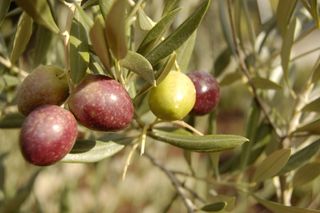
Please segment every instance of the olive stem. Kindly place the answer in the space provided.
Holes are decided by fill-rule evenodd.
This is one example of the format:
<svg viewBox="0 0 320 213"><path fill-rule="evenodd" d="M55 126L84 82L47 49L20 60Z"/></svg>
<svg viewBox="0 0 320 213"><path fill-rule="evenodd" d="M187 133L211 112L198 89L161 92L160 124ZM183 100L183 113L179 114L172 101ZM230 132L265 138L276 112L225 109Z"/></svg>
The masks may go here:
<svg viewBox="0 0 320 213"><path fill-rule="evenodd" d="M3 58L5 57L0 56L0 64L4 65L7 68L11 70L9 71L16 73L20 75L24 78L28 75L28 73L22 69L15 66L14 66L8 58Z"/></svg>
<svg viewBox="0 0 320 213"><path fill-rule="evenodd" d="M172 121L172 123L180 126L190 130L194 133L198 135L203 136L204 134L192 126L185 122L181 120L175 120L177 121Z"/></svg>
<svg viewBox="0 0 320 213"><path fill-rule="evenodd" d="M128 168L131 163L132 158L133 154L137 148L139 144L140 143L135 143L129 153L126 161L126 164L125 164L122 176L122 180L124 180L126 176Z"/></svg>

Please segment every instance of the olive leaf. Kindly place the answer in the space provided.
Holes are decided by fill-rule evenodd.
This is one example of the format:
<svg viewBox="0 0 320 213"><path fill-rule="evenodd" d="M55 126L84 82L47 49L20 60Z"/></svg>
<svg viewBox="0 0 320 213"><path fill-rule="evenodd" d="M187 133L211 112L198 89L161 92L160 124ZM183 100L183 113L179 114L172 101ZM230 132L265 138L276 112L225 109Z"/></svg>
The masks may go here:
<svg viewBox="0 0 320 213"><path fill-rule="evenodd" d="M314 134L320 134L320 119L317 119L301 126L296 129L296 132L308 132Z"/></svg>
<svg viewBox="0 0 320 213"><path fill-rule="evenodd" d="M137 53L132 51L128 51L128 53L126 57L124 59L120 60L120 65L134 72L146 80L149 84L154 85L155 85L155 79L152 65L150 64L148 60L141 55Z"/></svg>
<svg viewBox="0 0 320 213"><path fill-rule="evenodd" d="M224 76L220 82L220 86L228 86L242 79L243 75L240 72L236 71L235 72L229 73L228 73L225 75Z"/></svg>
<svg viewBox="0 0 320 213"><path fill-rule="evenodd" d="M91 40L93 49L96 54L99 58L106 69L110 69L111 65L110 64L110 60L109 56L108 47L105 37L104 30L104 22L102 16L100 15L101 16L97 16L93 25L89 32L90 40Z"/></svg>
<svg viewBox="0 0 320 213"><path fill-rule="evenodd" d="M181 9L175 9L167 14L167 15L162 17L160 21L147 33L140 45L137 51L137 52L142 54L144 55L150 51L150 50L153 46L154 45L161 40L161 38L170 25L177 14L180 10Z"/></svg>
<svg viewBox="0 0 320 213"><path fill-rule="evenodd" d="M286 206L282 204L271 201L270 201L263 199L260 198L254 195L252 196L261 204L268 209L275 213L312 213L320 213L320 210L316 210L304 208L295 207L291 206Z"/></svg>
<svg viewBox="0 0 320 213"><path fill-rule="evenodd" d="M226 202L215 202L217 203L212 203L204 206L202 207L201 208L202 211L207 212L218 212L223 210L223 208L224 210L227 204Z"/></svg>
<svg viewBox="0 0 320 213"><path fill-rule="evenodd" d="M117 59L121 59L125 57L127 53L128 49L127 50L126 31L126 16L127 0L117 0L113 5L110 10L105 20L105 35L107 39L108 43L109 46L113 54Z"/></svg>
<svg viewBox="0 0 320 213"><path fill-rule="evenodd" d="M89 55L89 48L87 34L85 29L83 25L76 19L79 15L76 11L75 16L75 17L72 21L72 23L70 33L70 67L71 71L70 75L72 80L75 84L79 83L83 78L85 76L89 61L90 56Z"/></svg>
<svg viewBox="0 0 320 213"><path fill-rule="evenodd" d="M75 144L70 153L65 156L61 161L62 162L73 163L85 163L96 162L108 157L109 157L117 153L125 147L125 143L132 140L132 138L121 138L118 136L112 135L105 138L103 138L96 140L77 140Z"/></svg>
<svg viewBox="0 0 320 213"><path fill-rule="evenodd" d="M266 78L259 77L255 77L251 79L251 82L256 88L261 89L267 90L268 89L275 90L279 90L283 88L278 84Z"/></svg>
<svg viewBox="0 0 320 213"><path fill-rule="evenodd" d="M282 36L285 37L285 36L287 32L289 23L291 18L292 18L294 10L296 6L297 2L297 0L283 0L279 1L277 9L276 14L277 25Z"/></svg>
<svg viewBox="0 0 320 213"><path fill-rule="evenodd" d="M316 112L320 112L320 97L311 102L305 105L302 109L302 111L308 112L312 111L311 112L313 111Z"/></svg>
<svg viewBox="0 0 320 213"><path fill-rule="evenodd" d="M163 41L146 55L146 57L150 62L152 65L156 65L160 60L166 57L171 54L171 53L182 45L192 34L197 28L198 26L201 22L211 2L211 0L207 0L202 3L192 15L186 20L174 31Z"/></svg>
<svg viewBox="0 0 320 213"><path fill-rule="evenodd" d="M56 24L51 12L49 4L47 0L16 0L15 2L30 16L38 23L46 27L55 33L59 33L59 29L57 25Z"/></svg>
<svg viewBox="0 0 320 213"><path fill-rule="evenodd" d="M33 60L33 67L36 67L41 64L46 64L46 60L45 60L53 37L53 33L49 30L41 25L38 25L37 28L36 34L36 38L37 44L34 49Z"/></svg>
<svg viewBox="0 0 320 213"><path fill-rule="evenodd" d="M255 182L259 182L265 180L274 176L286 165L290 156L290 149L281 149L275 151L266 158L257 166L257 170L256 170L252 180Z"/></svg>
<svg viewBox="0 0 320 213"><path fill-rule="evenodd" d="M184 42L184 43L181 47L180 46L176 52L177 56L177 60L179 67L182 72L186 72L188 68L189 64L193 51L197 35L197 31L195 31L188 39L188 40Z"/></svg>
<svg viewBox="0 0 320 213"><path fill-rule="evenodd" d="M229 48L225 48L218 56L216 60L214 62L214 75L217 77L221 75L225 69L229 64L231 59L231 53L232 53Z"/></svg>
<svg viewBox="0 0 320 213"><path fill-rule="evenodd" d="M289 159L286 165L281 170L278 174L279 175L281 175L296 169L297 168L303 165L309 160L317 153L320 146L320 140L318 140L314 142L305 147L292 155Z"/></svg>
<svg viewBox="0 0 320 213"><path fill-rule="evenodd" d="M180 0L165 0L164 3L164 7L163 11L162 16L165 16L172 11L176 9L179 5Z"/></svg>
<svg viewBox="0 0 320 213"><path fill-rule="evenodd" d="M22 114L18 113L11 113L13 114L8 114L4 116L0 119L0 128L6 129L9 128L19 128L21 127L23 122L25 118Z"/></svg>
<svg viewBox="0 0 320 213"><path fill-rule="evenodd" d="M144 11L140 8L139 7L138 13L138 17L139 25L142 30L151 30L155 24L152 20L152 19L148 17Z"/></svg>
<svg viewBox="0 0 320 213"><path fill-rule="evenodd" d="M293 180L292 182L294 187L300 186L310 182L312 181L320 175L320 163L318 162L313 162L305 165L298 169L294 175Z"/></svg>
<svg viewBox="0 0 320 213"><path fill-rule="evenodd" d="M241 136L233 135L212 135L198 136L192 135L192 136L173 133L163 131L154 129L148 132L148 136L159 141L165 142L183 149L199 152L215 152L222 151L234 148L248 141L248 139Z"/></svg>
<svg viewBox="0 0 320 213"><path fill-rule="evenodd" d="M28 14L24 13L23 13L20 18L19 21L13 44L13 47L11 53L10 59L12 63L15 63L21 55L25 50L31 37L32 33L32 27L33 23L32 19Z"/></svg>
<svg viewBox="0 0 320 213"><path fill-rule="evenodd" d="M104 18L105 19L106 19L109 12L115 0L99 0L99 4L100 10Z"/></svg>
<svg viewBox="0 0 320 213"><path fill-rule="evenodd" d="M12 0L2 0L1 4L0 5L0 27L2 23L2 22L6 15L8 11L10 6L10 1Z"/></svg>

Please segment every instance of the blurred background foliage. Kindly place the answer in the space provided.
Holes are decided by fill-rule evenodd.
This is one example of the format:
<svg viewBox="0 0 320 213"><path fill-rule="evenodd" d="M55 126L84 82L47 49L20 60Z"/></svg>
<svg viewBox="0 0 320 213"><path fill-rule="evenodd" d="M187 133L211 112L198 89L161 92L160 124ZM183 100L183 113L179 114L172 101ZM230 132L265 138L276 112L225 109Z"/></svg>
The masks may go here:
<svg viewBox="0 0 320 213"><path fill-rule="evenodd" d="M194 202L201 206L210 202L227 201L228 207L220 212L271 212L242 191L237 189L247 182L237 182L238 178L251 179L257 165L279 147L280 140L260 110L257 123L249 125L252 112L257 109L251 90L236 58L232 54L236 51L232 36L227 2L230 3L234 20L234 29L237 33L236 41L242 50L241 54L251 74L256 77L272 80L271 84L255 82L258 89L257 94L261 97L277 127L285 132L292 119L293 111L304 106L294 107L298 96L303 92L311 74L315 73L314 87L303 104L319 98L319 73L318 62L320 42L318 7L318 1L297 0L292 14L288 16L290 20L295 19L295 42L287 46L291 60L287 75L283 71L284 65L283 58L287 57L282 44L289 39L281 34L281 23L286 11L290 10L289 6L279 13L279 0L237 0L231 1L213 0L209 9L198 30L194 49L187 72L195 70L209 71L217 78L221 85L221 100L216 111L208 116L197 117L190 120L198 130L207 133L212 132L243 135L263 145L255 149L255 156L248 160L253 166L246 167L245 171L238 166L241 158L240 154L246 148L223 152L220 157L221 183L214 175L215 155L193 153L191 166L197 178L188 177L190 169L182 150L162 143L147 143L147 151L170 171L177 171L177 177L196 194ZM125 179L121 179L130 147L124 149L116 155L96 163L84 164L75 164L61 163L40 169L26 163L21 156L18 144L19 129L2 128L0 132L0 212L43 212L47 213L68 212L86 213L111 212L143 212L147 213L166 212L187 212L184 206L167 176L147 159L135 154ZM3 60L10 53L21 11L14 2L9 2L9 12L1 17L0 42L1 63L0 68L0 101L1 117L16 110L14 99L16 90L24 75ZM34 24L31 39L19 60L19 68L28 72L41 63L59 65L63 68L63 45L59 38L41 25ZM293 188L292 205L300 207L317 209L320 205L320 181L319 172L315 172L313 179L305 181L305 185L296 184ZM185 20L201 1L197 0L180 1L181 10L170 28L174 29ZM270 177L255 188L256 195L273 201L277 200L275 184ZM145 13L155 22L161 18L164 2L157 0L146 0L143 4ZM319 133L319 122L291 141L293 148L316 140ZM319 119L319 103L311 113L305 114L298 121L298 127L303 119L305 123ZM58 2L51 0L52 12L57 20L65 19L64 10L58 10ZM140 43L146 32L140 28L138 19L134 24L136 44ZM304 168L308 172L319 167L319 157L315 152L311 161L307 156L300 161L310 160L310 168ZM236 186L223 184L224 180L240 184ZM6 1L1 1L0 10L4 10ZM82 1L83 5L95 1ZM285 209L277 212L290 212ZM211 123L216 119L216 126ZM301 177L297 182L305 180ZM304 209L296 212L306 212ZM251 129L254 134L250 135Z"/></svg>

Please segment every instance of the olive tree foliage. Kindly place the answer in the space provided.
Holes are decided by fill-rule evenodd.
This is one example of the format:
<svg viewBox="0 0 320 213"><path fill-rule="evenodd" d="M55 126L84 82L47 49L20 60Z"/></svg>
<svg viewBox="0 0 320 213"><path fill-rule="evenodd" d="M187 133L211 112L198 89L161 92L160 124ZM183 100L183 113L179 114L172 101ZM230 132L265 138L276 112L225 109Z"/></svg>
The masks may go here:
<svg viewBox="0 0 320 213"><path fill-rule="evenodd" d="M292 212L319 212L320 203L319 190L316 183L320 174L318 155L320 126L320 103L319 90L320 64L318 58L305 70L299 70L295 63L300 59L319 52L319 47L304 48L301 54L293 56L293 47L319 29L320 24L318 0L251 1L247 0L205 0L198 3L180 24L172 25L179 13L184 10L185 1L164 0L161 17L154 19L146 13L151 2L143 0L79 0L75 1L25 0L1 0L0 5L0 93L0 129L19 129L25 118L17 112L15 97L17 88L26 76L40 64L53 64L65 70L70 93L87 73L106 75L120 82L129 92L135 107L134 121L123 131L113 133L92 131L79 126L80 136L72 150L62 161L68 163L94 163L121 153L124 149L128 150L126 164L122 166L124 179L135 152L139 152L142 158L146 158L168 178L176 192L165 211L170 211L172 202L182 202L187 212L205 211L210 212L247 212L262 208L281 213ZM217 133L219 111L212 112L206 117L204 130L196 129L198 118L192 114L183 120L167 122L157 119L151 114L146 101L149 90L159 84L171 70L189 72L188 67L192 66L194 46L199 35L197 30L209 10L218 11L219 25L211 28L221 30L225 48L218 51L210 73L217 78L223 90L235 85L245 88L251 103L245 114L246 125L242 135ZM3 163L8 153L0 154L1 168L0 189L4 195L0 197L0 209L4 212L18 211L29 195L40 169L20 188L12 196L4 192L5 170ZM167 168L147 148L161 142L180 148L190 171L174 171ZM200 176L192 163L193 155L200 155L210 163L206 177ZM205 199L185 181L190 179L207 184ZM315 186L315 190L301 190L307 184Z"/></svg>

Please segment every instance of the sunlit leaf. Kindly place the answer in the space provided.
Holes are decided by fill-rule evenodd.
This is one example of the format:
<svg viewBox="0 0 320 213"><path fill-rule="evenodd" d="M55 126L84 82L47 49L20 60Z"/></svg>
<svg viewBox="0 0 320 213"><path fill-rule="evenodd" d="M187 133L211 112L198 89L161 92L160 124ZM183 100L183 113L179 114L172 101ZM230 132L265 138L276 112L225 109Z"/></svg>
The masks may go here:
<svg viewBox="0 0 320 213"><path fill-rule="evenodd" d="M214 152L232 149L248 141L249 140L241 136L233 135L211 135L199 136L193 135L191 136L178 134L154 129L148 133L149 136L159 141L165 142L183 149L199 152Z"/></svg>
<svg viewBox="0 0 320 213"><path fill-rule="evenodd" d="M189 38L187 41L185 41L183 45L176 51L177 57L177 61L181 71L184 72L186 72L188 68L189 64L193 51L197 35L197 34L196 30Z"/></svg>
<svg viewBox="0 0 320 213"><path fill-rule="evenodd" d="M21 55L25 50L31 37L32 33L32 26L33 22L31 17L25 13L23 13L20 18L14 40L13 47L11 53L10 59L12 63L15 63Z"/></svg>
<svg viewBox="0 0 320 213"><path fill-rule="evenodd" d="M313 162L305 165L298 169L294 175L293 180L293 186L296 187L306 184L312 181L320 175L320 163L318 162Z"/></svg>
<svg viewBox="0 0 320 213"><path fill-rule="evenodd" d="M22 114L18 113L11 113L13 114L8 114L4 116L0 119L0 128L6 129L9 128L19 128L21 127L23 122L25 118Z"/></svg>
<svg viewBox="0 0 320 213"><path fill-rule="evenodd" d="M106 69L110 69L110 60L109 56L108 47L105 37L104 30L104 22L102 16L98 16L95 20L94 24L89 33L90 38L92 43L93 50L94 50L96 54L99 58Z"/></svg>
<svg viewBox="0 0 320 213"><path fill-rule="evenodd" d="M306 111L308 112L312 111L316 112L320 112L320 97L311 102L307 104L303 107L302 111Z"/></svg>
<svg viewBox="0 0 320 213"><path fill-rule="evenodd" d="M314 142L305 147L292 155L289 159L287 163L283 169L279 172L279 175L289 172L303 165L313 157L318 152L320 145L320 140L318 140Z"/></svg>
<svg viewBox="0 0 320 213"><path fill-rule="evenodd" d="M155 79L152 65L150 64L148 60L141 55L137 53L129 50L127 55L124 59L120 60L120 64L124 67L134 72L143 78L147 81L152 85L155 85Z"/></svg>
<svg viewBox="0 0 320 213"><path fill-rule="evenodd" d="M288 29L285 34L284 37L281 50L281 63L283 71L285 75L286 81L288 81L288 72L289 64L291 53L292 48L294 41L294 36L296 25L296 19L294 19L290 24Z"/></svg>
<svg viewBox="0 0 320 213"><path fill-rule="evenodd" d="M280 1L279 1L276 13L277 23L277 25L283 37L286 35L288 27L290 20L293 15L294 10L296 6L297 0L282 0Z"/></svg>
<svg viewBox="0 0 320 213"><path fill-rule="evenodd" d="M76 19L78 15L79 16L77 12L76 11L75 17L72 21L71 29L70 34L70 65L71 71L70 75L72 80L75 84L79 83L83 78L85 76L89 61L89 48L87 34L85 29L81 23Z"/></svg>
<svg viewBox="0 0 320 213"><path fill-rule="evenodd" d="M152 65L156 65L160 60L166 57L171 54L171 53L182 45L192 34L196 29L201 22L201 21L205 14L211 2L211 0L207 0L202 3L192 15L186 20L171 34L163 41L150 52L146 55L146 57L150 62Z"/></svg>
<svg viewBox="0 0 320 213"><path fill-rule="evenodd" d="M46 27L52 31L52 32L57 33L59 32L59 29L55 22L51 12L49 4L47 0L16 0L15 2L30 16L38 23L45 26Z"/></svg>
<svg viewBox="0 0 320 213"><path fill-rule="evenodd" d="M220 25L222 29L223 36L225 40L228 45L228 48L232 51L230 52L235 53L235 45L233 41L231 29L229 15L228 17L227 5L227 1L223 0L218 0L218 8Z"/></svg>
<svg viewBox="0 0 320 213"><path fill-rule="evenodd" d="M252 78L251 81L252 83L256 88L265 90L269 89L274 90L279 90L283 88L278 84L266 78L256 77Z"/></svg>
<svg viewBox="0 0 320 213"><path fill-rule="evenodd" d="M8 11L10 6L10 1L12 0L2 0L1 4L0 5L0 27L1 25L1 24L6 15Z"/></svg>
<svg viewBox="0 0 320 213"><path fill-rule="evenodd" d="M162 15L163 16L167 15L167 14L176 9L179 5L180 0L165 0L164 3L164 7Z"/></svg>
<svg viewBox="0 0 320 213"><path fill-rule="evenodd" d="M226 207L227 203L225 202L216 202L218 203L213 203L206 205L202 207L201 208L202 211L207 212L217 212L222 210Z"/></svg>
<svg viewBox="0 0 320 213"><path fill-rule="evenodd" d="M314 134L320 134L320 119L317 119L301 126L298 128L297 128L296 132L308 132Z"/></svg>
<svg viewBox="0 0 320 213"><path fill-rule="evenodd" d="M138 11L138 16L139 26L140 26L142 30L151 30L155 24L150 17L148 17L144 11L140 8Z"/></svg>
<svg viewBox="0 0 320 213"><path fill-rule="evenodd" d="M254 175L253 180L255 182L259 182L267 179L272 177L278 173L286 164L287 163L290 156L290 149L281 149L275 151L266 158L258 165Z"/></svg>
<svg viewBox="0 0 320 213"><path fill-rule="evenodd" d="M258 202L268 209L275 213L319 213L320 211L320 210L317 210L302 208L290 206L286 206L282 204L274 202L259 198L260 197L254 196L253 196Z"/></svg>
<svg viewBox="0 0 320 213"><path fill-rule="evenodd" d="M154 45L161 40L161 38L170 25L173 20L176 16L180 9L175 9L162 18L146 35L140 45L137 51L139 53L144 54L150 51L150 50L153 46Z"/></svg>
<svg viewBox="0 0 320 213"><path fill-rule="evenodd" d="M107 39L108 43L109 46L113 54L117 59L121 59L125 57L127 53L128 49L127 50L126 31L126 16L127 0L117 0L112 6L105 20L105 35Z"/></svg>
<svg viewBox="0 0 320 213"><path fill-rule="evenodd" d="M124 148L124 143L132 140L132 138L121 138L114 136L110 137L109 135L109 137L96 140L78 140L75 144L71 152L64 157L61 162L74 163L85 163L96 162L108 157L109 157L117 153Z"/></svg>

